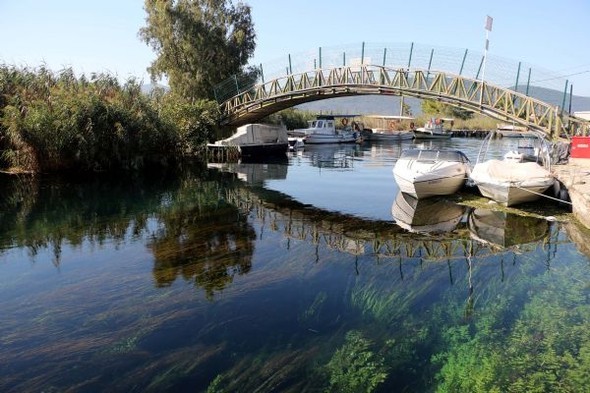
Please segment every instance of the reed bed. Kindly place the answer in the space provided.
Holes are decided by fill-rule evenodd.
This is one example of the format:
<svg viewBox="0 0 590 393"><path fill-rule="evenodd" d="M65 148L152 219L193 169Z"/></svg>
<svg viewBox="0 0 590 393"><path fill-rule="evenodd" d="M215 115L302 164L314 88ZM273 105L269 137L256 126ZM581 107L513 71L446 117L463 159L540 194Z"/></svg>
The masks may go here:
<svg viewBox="0 0 590 393"><path fill-rule="evenodd" d="M36 69L0 65L0 169L12 173L33 173L67 171L86 172L91 171L134 170L154 165L169 165L183 157L201 152L217 121L218 112L213 102L186 102L170 93L159 92L149 95L142 93L142 84L133 78L122 84L111 74L99 73L77 77L70 67L56 73L43 66Z"/></svg>

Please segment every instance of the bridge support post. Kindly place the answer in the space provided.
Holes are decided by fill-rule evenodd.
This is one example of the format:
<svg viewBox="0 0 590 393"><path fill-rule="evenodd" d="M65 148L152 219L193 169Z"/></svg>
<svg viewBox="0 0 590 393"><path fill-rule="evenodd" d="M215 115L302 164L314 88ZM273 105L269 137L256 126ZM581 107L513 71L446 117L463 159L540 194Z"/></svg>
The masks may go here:
<svg viewBox="0 0 590 393"><path fill-rule="evenodd" d="M364 58L365 46L365 42L362 42L361 59L361 65L364 65Z"/></svg>
<svg viewBox="0 0 590 393"><path fill-rule="evenodd" d="M531 68L529 67L527 83L525 95L528 96L529 92L530 81L531 75Z"/></svg>
<svg viewBox="0 0 590 393"><path fill-rule="evenodd" d="M465 49L465 51L461 65L459 72L459 75L461 75L463 70L466 58L468 53L468 49Z"/></svg>
<svg viewBox="0 0 590 393"><path fill-rule="evenodd" d="M516 74L515 89L514 89L517 93L518 89L519 78L521 67L521 62L518 63L517 76Z"/></svg>
<svg viewBox="0 0 590 393"><path fill-rule="evenodd" d="M429 62L427 72L426 81L427 85L429 81L429 76L431 68L432 61L433 57L434 49L431 49Z"/></svg>
<svg viewBox="0 0 590 393"><path fill-rule="evenodd" d="M565 104L567 93L567 91L569 80L566 80L565 85L564 92L563 96L561 110L561 112L562 114L565 108Z"/></svg>
<svg viewBox="0 0 590 393"><path fill-rule="evenodd" d="M414 44L413 41L411 44L410 51L409 55L408 66L407 68L409 69L411 65L412 56L413 52Z"/></svg>

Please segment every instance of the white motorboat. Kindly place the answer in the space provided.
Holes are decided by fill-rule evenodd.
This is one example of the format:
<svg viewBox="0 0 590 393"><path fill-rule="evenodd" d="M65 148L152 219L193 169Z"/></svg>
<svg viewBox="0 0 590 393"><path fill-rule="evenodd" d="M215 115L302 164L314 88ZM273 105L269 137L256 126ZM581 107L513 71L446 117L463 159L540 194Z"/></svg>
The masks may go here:
<svg viewBox="0 0 590 393"><path fill-rule="evenodd" d="M419 139L447 139L452 137L452 132L444 129L443 125L444 123L444 119L437 118L433 118L425 123L424 127L420 127L416 128L413 132L414 138Z"/></svg>
<svg viewBox="0 0 590 393"><path fill-rule="evenodd" d="M523 152L515 151L510 151L504 155L503 159L493 159L485 160L485 153L483 158L481 152L486 152L491 136L487 136L483 143L476 163L471 171L470 178L477 187L483 196L491 199L505 206L511 206L536 200L555 183L555 179L550 170L542 165L551 161L548 157L536 156L537 162L528 161L526 156ZM540 150L547 154L548 149L544 148Z"/></svg>
<svg viewBox="0 0 590 393"><path fill-rule="evenodd" d="M409 149L402 152L393 169L394 178L399 187L400 191L419 199L437 195L449 195L458 191L464 184L469 174L469 159L460 151Z"/></svg>
<svg viewBox="0 0 590 393"><path fill-rule="evenodd" d="M453 231L461 221L466 209L466 207L442 198L432 198L424 200L419 200L404 192L399 192L394 201L392 208L392 216L396 222L396 224L407 231L419 233L441 233Z"/></svg>
<svg viewBox="0 0 590 393"><path fill-rule="evenodd" d="M478 188L482 195L495 201L505 206L510 206L539 199L542 194L550 187L554 184L555 180L551 172L534 162L526 162L508 158L501 160L493 159L475 164L471 172L470 178Z"/></svg>
<svg viewBox="0 0 590 393"><path fill-rule="evenodd" d="M292 132L293 135L303 135L305 145L306 144L322 144L345 143L355 143L359 140L360 134L358 132L347 129L336 129L335 126L334 116L318 116L317 120L310 121L307 129L297 129Z"/></svg>

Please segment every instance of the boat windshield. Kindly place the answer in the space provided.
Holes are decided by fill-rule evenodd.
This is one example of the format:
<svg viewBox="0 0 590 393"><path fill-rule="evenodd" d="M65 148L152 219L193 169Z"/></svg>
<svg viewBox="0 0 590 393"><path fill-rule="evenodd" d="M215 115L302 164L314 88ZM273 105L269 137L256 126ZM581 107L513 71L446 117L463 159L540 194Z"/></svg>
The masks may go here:
<svg viewBox="0 0 590 393"><path fill-rule="evenodd" d="M400 159L412 159L428 161L451 161L464 162L468 161L467 157L460 151L456 150L432 150L412 149L402 151Z"/></svg>

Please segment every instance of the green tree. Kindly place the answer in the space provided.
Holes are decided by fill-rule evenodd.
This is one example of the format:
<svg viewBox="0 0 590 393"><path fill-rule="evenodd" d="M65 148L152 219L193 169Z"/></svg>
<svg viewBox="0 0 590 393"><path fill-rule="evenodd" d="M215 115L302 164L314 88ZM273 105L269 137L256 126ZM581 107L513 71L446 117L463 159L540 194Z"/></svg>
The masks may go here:
<svg viewBox="0 0 590 393"><path fill-rule="evenodd" d="M146 24L139 32L141 38L155 51L157 56L148 69L153 81L166 77L173 92L189 100L213 98L213 86L234 74L251 74L255 71L243 69L254 52L256 37L252 20L250 7L240 2L234 5L231 0L145 0Z"/></svg>
<svg viewBox="0 0 590 393"><path fill-rule="evenodd" d="M422 101L421 106L422 112L428 115L443 116L447 116L464 120L470 119L473 115L473 112L457 106L446 104L440 101L430 100L427 99Z"/></svg>
<svg viewBox="0 0 590 393"><path fill-rule="evenodd" d="M424 114L431 115L442 115L444 112L444 104L438 101L425 99L426 100L422 100L421 105L421 109Z"/></svg>

